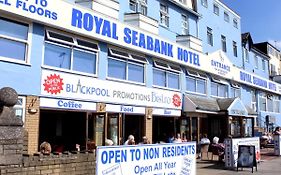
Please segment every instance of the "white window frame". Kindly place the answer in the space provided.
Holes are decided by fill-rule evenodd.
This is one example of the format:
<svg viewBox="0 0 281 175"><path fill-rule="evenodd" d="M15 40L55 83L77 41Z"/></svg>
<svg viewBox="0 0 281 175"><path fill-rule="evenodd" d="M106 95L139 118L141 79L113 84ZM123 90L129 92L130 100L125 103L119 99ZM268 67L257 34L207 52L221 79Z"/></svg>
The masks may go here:
<svg viewBox="0 0 281 175"><path fill-rule="evenodd" d="M187 15L183 14L181 14L182 26L181 25L182 29L182 34L184 35L188 35L189 33L189 25L188 20L189 20Z"/></svg>
<svg viewBox="0 0 281 175"><path fill-rule="evenodd" d="M203 6L207 8L208 6L208 0L201 0L202 7Z"/></svg>
<svg viewBox="0 0 281 175"><path fill-rule="evenodd" d="M258 55L255 54L254 56L255 64L255 68L258 69L259 67L259 63L258 59L259 59Z"/></svg>
<svg viewBox="0 0 281 175"><path fill-rule="evenodd" d="M146 16L147 16L147 6L148 8L147 4L147 0L129 0L129 4L130 10L134 12L138 12ZM132 7L130 6L134 6L134 10L130 8ZM144 11L142 10L145 9Z"/></svg>
<svg viewBox="0 0 281 175"><path fill-rule="evenodd" d="M238 57L238 53L237 42L235 41L233 41L233 55L236 57Z"/></svg>
<svg viewBox="0 0 281 175"><path fill-rule="evenodd" d="M219 16L219 8L218 4L213 4L213 13Z"/></svg>
<svg viewBox="0 0 281 175"><path fill-rule="evenodd" d="M262 59L262 70L265 71L266 63L265 59Z"/></svg>
<svg viewBox="0 0 281 175"><path fill-rule="evenodd" d="M167 5L162 3L160 3L160 24L166 27L169 27L169 10ZM165 8L162 8L163 7Z"/></svg>
<svg viewBox="0 0 281 175"><path fill-rule="evenodd" d="M211 83L216 83L217 84L224 85L226 89L225 96L221 97L223 96L219 96L213 95L211 94L212 97L223 98L224 98L228 97L229 93L228 87L228 83L225 81L213 76L212 78L211 76ZM217 90L219 90L218 88ZM219 95L219 92L218 93Z"/></svg>
<svg viewBox="0 0 281 175"><path fill-rule="evenodd" d="M222 50L223 52L227 52L227 41L226 36L222 35L221 36L221 40Z"/></svg>
<svg viewBox="0 0 281 175"><path fill-rule="evenodd" d="M207 27L207 41L209 45L213 46L214 42L213 41L213 30L211 28ZM210 40L209 41L209 39L210 39Z"/></svg>
<svg viewBox="0 0 281 175"><path fill-rule="evenodd" d="M0 38L4 38L5 39L14 41L19 42L26 44L26 48L24 57L25 59L24 61L11 58L5 57L1 57L0 55L0 60L21 64L30 64L30 49L32 37L32 33L33 27L32 23L23 21L20 21L16 19L11 19L4 17L1 16L2 19L10 21L15 23L19 23L24 25L24 24L28 26L28 29L27 40L23 40L18 38L10 37L11 36L0 35Z"/></svg>
<svg viewBox="0 0 281 175"><path fill-rule="evenodd" d="M233 20L233 26L238 29L238 21L235 17Z"/></svg>
<svg viewBox="0 0 281 175"><path fill-rule="evenodd" d="M13 109L14 109L16 116L17 114L18 113L15 111L20 110L22 111L22 115L21 118L24 124L25 122L25 118L26 104L26 97L22 96L18 96L18 100L16 105L14 105ZM17 103L21 100L22 102L22 104L21 105Z"/></svg>
<svg viewBox="0 0 281 175"><path fill-rule="evenodd" d="M100 49L98 43L94 41L89 40L84 38L63 32L60 32L56 30L52 29L46 29L46 37L44 42L47 43L63 47L68 48L71 50L71 56L70 69L67 69L55 67L47 65L44 64L44 60L45 58L43 56L42 67L43 67L56 70L62 70L68 72L73 72L77 73L82 74L93 76L97 76L99 53ZM95 53L96 55L96 63L95 67L96 73L94 74L83 72L73 70L73 51L76 50L82 51L88 53ZM72 39L73 42L71 42L57 38L52 37L49 33L53 33L59 35L64 36L70 39ZM79 44L79 41L83 41L91 44L97 48L95 48L87 47L83 45Z"/></svg>
<svg viewBox="0 0 281 175"><path fill-rule="evenodd" d="M191 78L195 80L196 86L196 90L195 92L186 90L186 92L196 94L207 95L207 75L205 73L201 73L196 71L186 69L186 78ZM205 81L205 93L202 94L202 93L197 92L197 86L198 88L197 81L198 80L200 79Z"/></svg>
<svg viewBox="0 0 281 175"><path fill-rule="evenodd" d="M225 11L224 12L224 21L229 22L230 18L229 20L230 16L229 18L229 13Z"/></svg>

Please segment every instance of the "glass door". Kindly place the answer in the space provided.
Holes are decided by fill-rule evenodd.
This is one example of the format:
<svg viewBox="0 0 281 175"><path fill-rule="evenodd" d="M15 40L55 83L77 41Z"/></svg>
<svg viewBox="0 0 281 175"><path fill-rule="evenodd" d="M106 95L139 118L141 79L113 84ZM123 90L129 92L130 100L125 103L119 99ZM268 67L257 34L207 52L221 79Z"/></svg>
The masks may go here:
<svg viewBox="0 0 281 175"><path fill-rule="evenodd" d="M119 143L119 135L120 137L119 128L119 123L120 119L119 114L108 114L107 136L107 138L113 141L114 145L118 145Z"/></svg>

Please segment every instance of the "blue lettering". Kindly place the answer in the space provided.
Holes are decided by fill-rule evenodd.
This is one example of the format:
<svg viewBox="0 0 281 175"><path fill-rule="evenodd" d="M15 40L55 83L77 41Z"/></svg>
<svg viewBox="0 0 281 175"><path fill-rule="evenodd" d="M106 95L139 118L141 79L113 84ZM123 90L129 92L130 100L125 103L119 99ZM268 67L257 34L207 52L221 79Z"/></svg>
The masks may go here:
<svg viewBox="0 0 281 175"><path fill-rule="evenodd" d="M127 160L127 150L117 150L113 151L113 150L111 151L103 151L101 154L101 161L103 164L107 164L112 162L115 163L126 162Z"/></svg>
<svg viewBox="0 0 281 175"><path fill-rule="evenodd" d="M148 36L147 37L147 49L151 51L153 50L153 41L152 37Z"/></svg>
<svg viewBox="0 0 281 175"><path fill-rule="evenodd" d="M96 33L99 34L100 34L101 30L101 28L103 20L102 18L99 18L95 16L94 18L96 27Z"/></svg>
<svg viewBox="0 0 281 175"><path fill-rule="evenodd" d="M136 46L138 46L137 40L138 40L137 34L139 34L137 32L133 30L132 33L132 44Z"/></svg>
<svg viewBox="0 0 281 175"><path fill-rule="evenodd" d="M91 14L87 13L85 13L83 19L83 25L84 29L88 31L92 31L93 29L93 18Z"/></svg>
<svg viewBox="0 0 281 175"><path fill-rule="evenodd" d="M128 28L124 28L124 36L125 34L124 38L124 42L128 44L132 43L131 42L131 36L130 38L131 30Z"/></svg>
<svg viewBox="0 0 281 175"><path fill-rule="evenodd" d="M71 25L75 27L82 28L82 12L78 10L74 9L72 9L72 20Z"/></svg>
<svg viewBox="0 0 281 175"><path fill-rule="evenodd" d="M110 22L106 20L104 20L102 34L104 36L110 37L111 39L111 29Z"/></svg>
<svg viewBox="0 0 281 175"><path fill-rule="evenodd" d="M183 61L183 62L192 64L197 66L201 66L200 65L199 55L194 53L190 51L188 51L184 49L178 47L178 60Z"/></svg>
<svg viewBox="0 0 281 175"><path fill-rule="evenodd" d="M10 1L8 0L0 0L0 4L2 4L10 6L12 4L8 2Z"/></svg>
<svg viewBox="0 0 281 175"><path fill-rule="evenodd" d="M145 43L145 35L142 33L140 33L139 38L139 47L146 48Z"/></svg>

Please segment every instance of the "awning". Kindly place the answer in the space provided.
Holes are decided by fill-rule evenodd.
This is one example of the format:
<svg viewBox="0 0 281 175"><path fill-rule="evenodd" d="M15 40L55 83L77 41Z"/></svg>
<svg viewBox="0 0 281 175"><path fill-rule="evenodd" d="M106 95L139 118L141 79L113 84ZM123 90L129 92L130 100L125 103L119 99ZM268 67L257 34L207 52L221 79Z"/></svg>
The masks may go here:
<svg viewBox="0 0 281 175"><path fill-rule="evenodd" d="M184 102L184 112L192 112L209 113L215 113L215 114L219 112L220 110L220 109L217 103L216 99L212 98L203 97L192 95L185 95Z"/></svg>
<svg viewBox="0 0 281 175"><path fill-rule="evenodd" d="M250 107L247 105L245 105L246 108L248 112L248 117L257 117L258 113Z"/></svg>
<svg viewBox="0 0 281 175"><path fill-rule="evenodd" d="M227 113L228 115L235 116L244 116L248 117L249 113L246 107L240 99L241 98L224 98L220 99L204 97L192 95L185 95L184 102L184 109L183 107L184 112L192 112L209 113L216 114Z"/></svg>

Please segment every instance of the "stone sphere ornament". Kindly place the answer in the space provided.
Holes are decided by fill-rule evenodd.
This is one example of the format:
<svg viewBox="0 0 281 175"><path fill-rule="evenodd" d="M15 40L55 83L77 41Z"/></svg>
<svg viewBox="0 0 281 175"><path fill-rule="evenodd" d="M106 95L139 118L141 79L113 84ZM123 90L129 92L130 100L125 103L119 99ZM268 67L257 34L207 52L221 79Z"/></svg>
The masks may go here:
<svg viewBox="0 0 281 175"><path fill-rule="evenodd" d="M18 95L16 91L12 88L8 87L4 87L0 89L0 105L7 106L7 107L11 107L15 105L17 103L18 99Z"/></svg>

